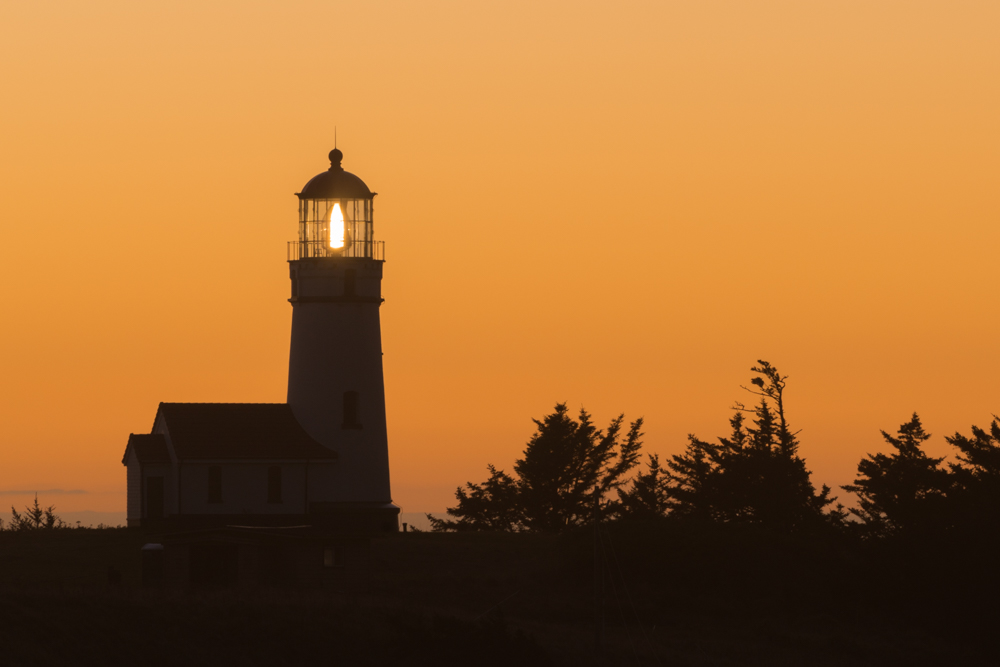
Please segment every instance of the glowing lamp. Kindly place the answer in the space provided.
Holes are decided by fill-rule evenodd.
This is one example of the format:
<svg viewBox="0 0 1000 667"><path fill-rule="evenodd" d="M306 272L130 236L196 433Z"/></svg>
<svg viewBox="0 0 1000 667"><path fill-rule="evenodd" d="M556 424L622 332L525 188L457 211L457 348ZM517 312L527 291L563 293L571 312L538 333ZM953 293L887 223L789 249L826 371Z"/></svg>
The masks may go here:
<svg viewBox="0 0 1000 667"><path fill-rule="evenodd" d="M331 210L331 214L329 224L329 247L333 250L339 250L344 248L346 235L344 227L344 217L339 202L335 202Z"/></svg>

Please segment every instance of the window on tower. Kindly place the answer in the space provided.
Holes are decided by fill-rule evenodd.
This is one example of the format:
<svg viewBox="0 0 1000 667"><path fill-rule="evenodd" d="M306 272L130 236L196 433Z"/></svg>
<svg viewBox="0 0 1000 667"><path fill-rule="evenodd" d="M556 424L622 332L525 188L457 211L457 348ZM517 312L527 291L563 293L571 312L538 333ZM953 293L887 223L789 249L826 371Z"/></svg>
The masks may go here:
<svg viewBox="0 0 1000 667"><path fill-rule="evenodd" d="M363 427L360 420L359 393L356 391L348 391L343 394L343 421L342 428L347 429L359 429Z"/></svg>

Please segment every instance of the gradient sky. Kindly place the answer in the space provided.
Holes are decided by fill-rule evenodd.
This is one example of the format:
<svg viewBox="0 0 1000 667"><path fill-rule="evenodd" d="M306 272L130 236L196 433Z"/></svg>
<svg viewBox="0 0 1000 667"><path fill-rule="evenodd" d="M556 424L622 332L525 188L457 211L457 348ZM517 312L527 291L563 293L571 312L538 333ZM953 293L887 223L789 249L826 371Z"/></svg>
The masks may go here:
<svg viewBox="0 0 1000 667"><path fill-rule="evenodd" d="M43 490L42 501L66 510L125 510L125 470L120 461L129 432L149 432L158 401L284 402L291 311L284 245L296 235L296 191L322 169L337 126L345 166L376 190L375 230L387 244L382 319L394 498L406 511L441 511L458 484L484 478L488 461L508 469L533 431L532 421L561 401L590 410L602 424L619 412L647 418L647 450L668 454L682 451L688 434L720 436L756 358L768 359L789 375L788 411L816 483L848 484L862 455L882 448L878 429L894 430L916 409L934 436L930 451L947 452L942 436L1000 413L1000 274L1000 5L993 0L582 2L48 2L0 3L0 319L0 502L28 500L12 491Z"/></svg>

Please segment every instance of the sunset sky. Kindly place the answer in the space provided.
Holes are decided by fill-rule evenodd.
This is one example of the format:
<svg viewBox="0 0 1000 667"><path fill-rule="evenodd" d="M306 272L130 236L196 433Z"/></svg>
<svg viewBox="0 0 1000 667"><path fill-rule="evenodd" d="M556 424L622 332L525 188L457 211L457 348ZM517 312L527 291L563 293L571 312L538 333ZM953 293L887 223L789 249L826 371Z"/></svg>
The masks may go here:
<svg viewBox="0 0 1000 667"><path fill-rule="evenodd" d="M619 412L646 418L646 449L668 455L683 450L687 434L721 436L755 359L767 359L790 376L786 403L815 483L850 483L860 457L883 447L878 429L894 430L916 410L933 436L931 453L948 452L942 436L1000 414L1000 2L915 0L568 2L226 2L166 2L7 2L0 5L0 221L0 506L31 500L15 491L78 490L40 496L62 510L125 511L125 470L120 461L129 432L149 432L158 402L284 402L291 314L285 244L296 235L297 190L326 167L336 129L345 167L375 190L375 232L386 244L382 323L393 496L404 512L442 511L461 482L484 479L488 462L509 470L540 418L558 402L589 409L602 425Z"/></svg>

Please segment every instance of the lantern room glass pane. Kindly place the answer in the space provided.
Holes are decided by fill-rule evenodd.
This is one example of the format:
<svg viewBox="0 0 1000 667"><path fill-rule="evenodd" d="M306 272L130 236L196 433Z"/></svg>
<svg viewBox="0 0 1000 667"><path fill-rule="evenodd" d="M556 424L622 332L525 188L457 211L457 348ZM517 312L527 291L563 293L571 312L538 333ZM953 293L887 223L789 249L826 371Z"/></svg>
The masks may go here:
<svg viewBox="0 0 1000 667"><path fill-rule="evenodd" d="M332 256L373 258L373 242L372 199L302 199L300 203L299 214L299 257L328 257Z"/></svg>

